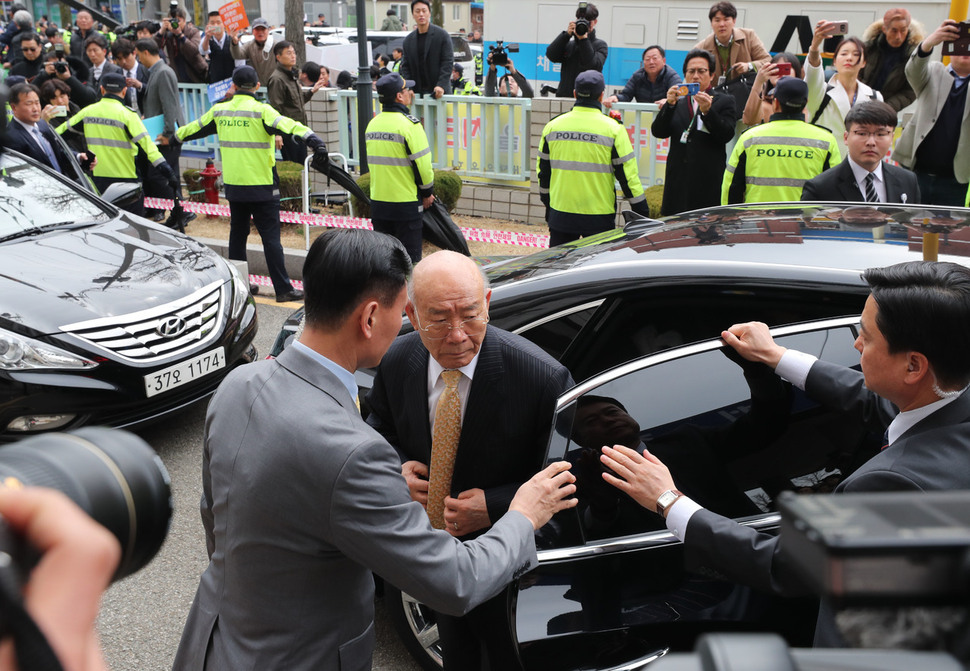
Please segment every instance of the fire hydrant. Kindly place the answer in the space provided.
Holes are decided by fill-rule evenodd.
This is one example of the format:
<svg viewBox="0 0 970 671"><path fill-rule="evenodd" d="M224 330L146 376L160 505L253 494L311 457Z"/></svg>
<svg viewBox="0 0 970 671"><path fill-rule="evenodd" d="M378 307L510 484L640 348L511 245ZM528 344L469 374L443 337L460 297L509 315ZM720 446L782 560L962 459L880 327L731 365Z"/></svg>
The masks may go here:
<svg viewBox="0 0 970 671"><path fill-rule="evenodd" d="M213 161L210 159L206 161L206 167L198 173L202 180L204 194L204 202L215 204L219 204L219 192L217 186L217 179L222 175L221 171L215 168ZM207 214L207 218L211 218L218 215Z"/></svg>

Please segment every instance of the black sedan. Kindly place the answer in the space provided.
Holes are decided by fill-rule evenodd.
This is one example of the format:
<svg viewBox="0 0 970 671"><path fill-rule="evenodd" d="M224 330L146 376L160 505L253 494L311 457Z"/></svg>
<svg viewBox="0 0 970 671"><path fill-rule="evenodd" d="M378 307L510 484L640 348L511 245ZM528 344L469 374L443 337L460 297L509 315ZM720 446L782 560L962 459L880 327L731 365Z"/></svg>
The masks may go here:
<svg viewBox="0 0 970 671"><path fill-rule="evenodd" d="M0 440L9 440L43 431L68 429L87 424L129 427L161 417L210 395L231 368L255 358L256 313L246 279L231 265L199 242L124 212L63 177L14 152L2 151L0 155L0 436ZM117 199L131 197L131 187L117 189Z"/></svg>
<svg viewBox="0 0 970 671"><path fill-rule="evenodd" d="M579 507L559 515L537 533L540 566L507 588L509 640L525 669L634 669L674 648L688 648L699 633L714 630L771 630L783 632L793 644L811 645L815 602L781 599L684 569L682 546L657 517L603 482L597 455L601 444L647 445L667 463L680 487L704 506L763 530L775 531L779 520L774 504L780 491L828 491L879 448L881 439L815 403L771 373L767 375L728 356L718 334L733 323L757 319L771 324L780 343L843 365L857 366L860 358L854 348L858 317L868 292L859 271L923 257L924 244L939 247L941 260L967 263L970 211L961 209L863 207L848 205L798 204L709 209L655 224L647 222L490 266L487 270L493 286L490 323L522 334L565 363L579 384L559 398L545 460L571 460L578 479ZM388 585L385 592L406 644L427 669L440 664L433 613Z"/></svg>

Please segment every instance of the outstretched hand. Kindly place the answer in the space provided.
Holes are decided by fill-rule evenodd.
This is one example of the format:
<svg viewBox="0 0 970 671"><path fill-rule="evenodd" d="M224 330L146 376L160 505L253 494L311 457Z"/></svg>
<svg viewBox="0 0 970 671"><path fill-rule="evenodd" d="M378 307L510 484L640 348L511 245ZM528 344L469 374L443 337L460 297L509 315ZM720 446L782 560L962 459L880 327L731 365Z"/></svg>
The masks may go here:
<svg viewBox="0 0 970 671"><path fill-rule="evenodd" d="M736 351L746 360L765 364L774 369L778 364L787 349L775 343L766 324L759 322L749 322L732 325L729 329L722 332L721 336L725 343Z"/></svg>
<svg viewBox="0 0 970 671"><path fill-rule="evenodd" d="M603 446L600 462L610 470L601 474L604 480L625 493L647 509L656 512L658 499L663 492L676 488L673 479L666 466L646 449L641 453L621 445L611 447Z"/></svg>
<svg viewBox="0 0 970 671"><path fill-rule="evenodd" d="M568 461L555 462L536 474L518 489L509 507L510 511L517 511L526 516L533 525L534 529L538 530L548 522L555 513L575 506L579 503L577 498L567 498L576 492L575 477L569 470L571 465Z"/></svg>

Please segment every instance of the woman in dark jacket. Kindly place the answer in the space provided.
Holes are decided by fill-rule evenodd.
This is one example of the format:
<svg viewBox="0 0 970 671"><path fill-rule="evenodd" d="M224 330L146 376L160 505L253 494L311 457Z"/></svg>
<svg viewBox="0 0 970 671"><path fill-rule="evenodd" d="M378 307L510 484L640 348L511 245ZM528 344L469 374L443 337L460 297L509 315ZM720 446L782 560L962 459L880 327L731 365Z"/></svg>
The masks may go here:
<svg viewBox="0 0 970 671"><path fill-rule="evenodd" d="M734 136L737 114L734 98L727 94L714 93L711 89L716 58L709 52L696 48L688 53L684 65L685 83L697 83L700 91L694 96L685 95L679 90L687 84L670 87L667 93L667 100L653 121L651 132L656 138L670 138L661 214L665 216L720 204L720 189L727 158L725 146Z"/></svg>

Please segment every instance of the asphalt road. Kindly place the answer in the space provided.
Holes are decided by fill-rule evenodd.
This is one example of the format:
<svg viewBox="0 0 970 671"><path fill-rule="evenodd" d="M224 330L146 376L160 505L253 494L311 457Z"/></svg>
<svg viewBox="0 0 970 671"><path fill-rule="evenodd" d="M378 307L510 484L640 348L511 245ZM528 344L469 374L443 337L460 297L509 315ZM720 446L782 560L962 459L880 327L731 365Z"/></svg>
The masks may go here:
<svg viewBox="0 0 970 671"><path fill-rule="evenodd" d="M202 438L205 409L204 402L139 433L156 449L171 475L175 511L167 540L158 555L145 569L112 586L105 595L98 627L109 668L116 670L161 671L171 669L183 626L201 575L207 564L204 536L198 509L201 492L201 466ZM375 671L419 671L395 636L384 616L382 604L378 603L377 614L378 641L374 661ZM293 309L294 304L282 307L262 299L258 307L259 331L256 342L261 358L268 352L281 324Z"/></svg>

